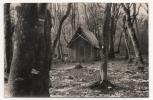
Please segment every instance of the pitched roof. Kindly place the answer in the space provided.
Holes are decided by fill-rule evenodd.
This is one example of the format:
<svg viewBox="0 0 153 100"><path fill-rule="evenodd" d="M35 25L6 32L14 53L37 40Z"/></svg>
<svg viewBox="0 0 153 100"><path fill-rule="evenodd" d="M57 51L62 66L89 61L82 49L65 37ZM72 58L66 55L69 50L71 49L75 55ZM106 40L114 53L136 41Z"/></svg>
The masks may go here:
<svg viewBox="0 0 153 100"><path fill-rule="evenodd" d="M76 41L74 40L78 40L76 39L80 37L89 43L96 48L99 48L99 42L93 33L85 28L79 27L75 34L74 34L72 38L68 44L68 47L71 48L71 46L73 43L74 42Z"/></svg>

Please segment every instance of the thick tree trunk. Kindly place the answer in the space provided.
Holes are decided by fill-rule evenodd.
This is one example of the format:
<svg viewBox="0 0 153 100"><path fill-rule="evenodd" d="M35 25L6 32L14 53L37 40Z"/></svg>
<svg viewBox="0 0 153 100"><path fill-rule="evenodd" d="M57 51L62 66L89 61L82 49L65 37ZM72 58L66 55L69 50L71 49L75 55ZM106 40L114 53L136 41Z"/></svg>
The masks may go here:
<svg viewBox="0 0 153 100"><path fill-rule="evenodd" d="M33 47L34 41L33 42L34 38L33 38L36 34L35 30L34 32L35 27L34 27L36 23L36 12L35 14L36 8L36 4L22 4L20 8L17 12L18 16L18 21L16 26L16 30L13 39L14 48L13 49L13 55L10 72L8 84L9 88L9 95L14 97L19 96L29 96L30 88L31 85L30 76L32 68L34 65L34 51Z"/></svg>
<svg viewBox="0 0 153 100"><path fill-rule="evenodd" d="M102 64L101 63L100 71L101 81L107 81L107 70L108 56L108 51L109 37L108 38L110 31L110 26L109 28L111 16L111 5L113 5L109 3L107 4L106 5L105 13L104 20L103 33L104 47L103 52L104 56L104 60ZM102 44L101 42L100 44Z"/></svg>
<svg viewBox="0 0 153 100"><path fill-rule="evenodd" d="M50 86L52 86L51 83L50 78L48 78L52 76L49 76L49 72L51 68L52 57L51 52L52 52L52 48L51 45L52 47L51 38L51 30L52 24L50 11L48 10L47 9L45 16L46 14L45 18L46 16L45 23L45 29L44 33L45 33L46 47L47 47L46 50L46 57L47 55L46 59L48 61L46 61L47 63L46 67L47 65L47 71L46 69L47 75L45 72L46 76L46 84L47 86L46 87L48 94L49 92L48 93L49 87ZM49 84L49 86L47 85Z"/></svg>
<svg viewBox="0 0 153 100"><path fill-rule="evenodd" d="M51 62L51 38L50 34L51 24L51 19L50 21L51 15L50 17L49 11L46 10L46 4L40 4L38 8L38 25L37 34L38 32L37 37L38 35L37 40L38 38L37 42L40 44L37 44L36 51L37 51L36 58L36 66L35 68L38 72L39 70L39 73L34 75L33 73L32 78L32 82L33 80L32 84L33 84L31 88L34 89L31 91L31 95L37 97L49 97L49 85L52 85L50 84L49 83L49 74Z"/></svg>
<svg viewBox="0 0 153 100"><path fill-rule="evenodd" d="M5 27L4 31L5 39L5 67L4 65L5 69L5 73L6 77L4 78L8 78L8 77L10 70L11 63L12 59L12 38L13 32L11 26L10 10L10 4L9 3L5 3L4 6L4 21L5 25L4 23Z"/></svg>
<svg viewBox="0 0 153 100"><path fill-rule="evenodd" d="M17 24L13 42L14 42L14 49L12 62L11 67L9 81L9 90L10 96L17 97L21 97L25 96L30 97L30 96L34 97L38 97L49 96L49 78L50 58L50 45L49 37L50 38L49 32L50 33L47 29L51 27L51 25L46 26L46 18L45 20L46 12L46 4L39 4L41 5L33 4L21 4L21 6L17 13L19 15Z"/></svg>

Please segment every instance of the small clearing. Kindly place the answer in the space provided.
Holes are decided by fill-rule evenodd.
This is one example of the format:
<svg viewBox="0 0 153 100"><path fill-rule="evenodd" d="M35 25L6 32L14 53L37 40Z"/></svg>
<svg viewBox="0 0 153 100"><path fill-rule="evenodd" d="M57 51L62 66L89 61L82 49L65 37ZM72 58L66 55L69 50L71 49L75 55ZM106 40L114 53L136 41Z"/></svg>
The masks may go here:
<svg viewBox="0 0 153 100"><path fill-rule="evenodd" d="M84 67L83 68L77 69L75 69L75 65L78 63L59 63L53 64L53 67L51 72L50 73L52 77L51 78L52 84L52 88L50 88L50 96L53 97L148 97L149 95L149 90L148 71L148 64L145 64L145 70L142 74L142 72L138 72L136 66L133 64L127 64L129 63L125 60L123 60L117 59L119 60L115 60L109 61L108 68L108 79L111 83L115 85L116 87L110 90L94 90L89 88L88 85L93 83L97 81L99 77L99 71L100 61L93 62L87 63L82 63L80 64Z"/></svg>

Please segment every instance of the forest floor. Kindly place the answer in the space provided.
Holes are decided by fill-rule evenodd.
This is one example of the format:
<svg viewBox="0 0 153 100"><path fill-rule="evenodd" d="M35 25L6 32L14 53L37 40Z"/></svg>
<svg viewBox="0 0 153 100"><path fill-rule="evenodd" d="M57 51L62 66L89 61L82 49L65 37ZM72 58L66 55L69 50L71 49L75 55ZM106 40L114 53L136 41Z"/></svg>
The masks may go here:
<svg viewBox="0 0 153 100"><path fill-rule="evenodd" d="M52 88L48 89L50 90L50 97L131 97L129 98L136 97L148 97L149 95L149 88L148 69L148 63L145 64L145 69L143 73L142 72L138 72L137 67L133 64L128 64L127 60L121 59L116 59L114 60L109 61L108 66L108 79L114 86L115 84L115 88L111 89L102 90L98 89L99 90L94 89L90 89L88 86L93 83L97 81L99 78L99 71L100 61L91 62L87 63L82 63L80 64L84 67L79 69L75 69L75 65L78 63L59 63L53 64L52 71L50 72L51 76ZM145 58L145 62L149 61Z"/></svg>

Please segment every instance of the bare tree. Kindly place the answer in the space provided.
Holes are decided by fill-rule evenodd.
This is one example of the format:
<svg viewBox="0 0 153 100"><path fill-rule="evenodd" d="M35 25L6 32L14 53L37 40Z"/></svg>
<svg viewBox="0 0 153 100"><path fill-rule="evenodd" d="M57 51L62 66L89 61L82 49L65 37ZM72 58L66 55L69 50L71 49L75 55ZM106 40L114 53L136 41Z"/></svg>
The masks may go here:
<svg viewBox="0 0 153 100"><path fill-rule="evenodd" d="M61 19L59 25L58 31L55 39L53 43L53 49L52 53L54 53L55 49L56 46L58 41L60 38L61 33L62 29L63 22L64 22L70 13L72 5L72 3L69 3L67 9L66 13Z"/></svg>
<svg viewBox="0 0 153 100"><path fill-rule="evenodd" d="M127 55L126 54L126 59L127 57L130 63L132 59L131 57L129 44L128 39L127 28L125 24L126 22L126 16L123 16L123 24L122 29L125 43Z"/></svg>
<svg viewBox="0 0 153 100"><path fill-rule="evenodd" d="M104 61L101 66L100 69L101 81L107 81L107 70L108 56L108 48L109 40L110 26L111 16L110 18L111 14L111 8L112 4L108 3L107 5L106 3L105 13L104 20L103 33L103 37L104 47L103 51L104 55Z"/></svg>
<svg viewBox="0 0 153 100"><path fill-rule="evenodd" d="M115 58L114 47L114 40L116 31L117 23L119 18L120 12L120 4L113 3L115 4L112 4L111 18L111 31L109 37L110 37L109 41L110 40L109 44L110 42L109 54L109 58L112 58L110 59Z"/></svg>
<svg viewBox="0 0 153 100"><path fill-rule="evenodd" d="M127 5L123 4L122 5L123 9L126 15L126 20L128 32L132 42L134 48L135 54L135 59L137 64L138 62L139 66L138 68L143 68L143 59L141 54L138 40L136 36L136 31L133 24L133 19L131 19L130 6L130 4L125 4Z"/></svg>

